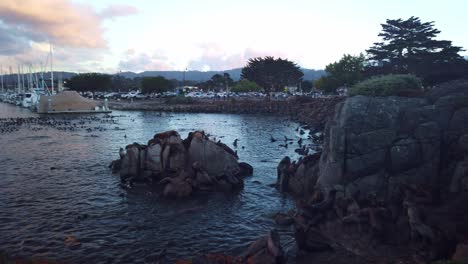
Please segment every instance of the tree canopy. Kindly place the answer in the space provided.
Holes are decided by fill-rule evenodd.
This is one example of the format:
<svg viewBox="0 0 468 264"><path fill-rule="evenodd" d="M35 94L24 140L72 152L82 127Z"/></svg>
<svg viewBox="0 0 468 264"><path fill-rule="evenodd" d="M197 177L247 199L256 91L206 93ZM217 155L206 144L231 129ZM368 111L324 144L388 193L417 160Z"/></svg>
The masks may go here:
<svg viewBox="0 0 468 264"><path fill-rule="evenodd" d="M326 93L335 93L337 88L344 86L351 86L355 84L363 79L363 74L364 64L365 58L363 54L356 56L345 54L339 61L327 65L325 69L327 75L322 77L318 79L314 82L316 88L322 90Z"/></svg>
<svg viewBox="0 0 468 264"><path fill-rule="evenodd" d="M211 81L212 89L217 91L222 90L228 90L231 85L232 87L233 81L231 77L230 77L229 73L225 73L221 74L215 74L211 77Z"/></svg>
<svg viewBox="0 0 468 264"><path fill-rule="evenodd" d="M204 82L199 83L198 85L201 89L206 91L211 90L218 91L223 90L227 91L232 86L234 82L229 73L218 74L218 73L213 75L210 79Z"/></svg>
<svg viewBox="0 0 468 264"><path fill-rule="evenodd" d="M173 88L173 83L169 80L161 76L156 76L158 77L143 77L141 81L142 92L145 93L162 93L168 91Z"/></svg>
<svg viewBox="0 0 468 264"><path fill-rule="evenodd" d="M231 91L234 92L242 93L249 92L258 92L262 90L262 87L261 87L254 82L247 80L243 79L245 80L241 80L238 82L233 86Z"/></svg>
<svg viewBox="0 0 468 264"><path fill-rule="evenodd" d="M263 58L259 57L250 59L247 64L242 70L241 75L241 79L245 79L256 83L263 88L268 95L272 91L282 91L285 86L293 85L297 85L302 81L303 73L297 64L286 59L279 58L275 59L274 57L268 56Z"/></svg>
<svg viewBox="0 0 468 264"><path fill-rule="evenodd" d="M458 78L466 74L468 70L468 64L458 53L464 50L461 47L453 46L451 41L434 39L441 31L433 27L435 22L421 22L418 17L411 17L407 20L397 19L387 19L385 24L382 24L382 30L379 35L383 41L375 43L372 47L367 50L369 66L366 69L366 74L370 76L374 75L394 73L404 74L409 73L414 74L422 78L426 84L431 84L448 80L454 78Z"/></svg>
<svg viewBox="0 0 468 264"><path fill-rule="evenodd" d="M308 93L312 91L313 87L313 82L309 80L304 80L303 82L302 80L301 86L301 90L306 93Z"/></svg>
<svg viewBox="0 0 468 264"><path fill-rule="evenodd" d="M95 73L82 73L84 74L79 74L72 77L68 80L65 85L70 89L81 92L86 91L96 92L97 91L106 91L110 89L111 85L111 76L107 74Z"/></svg>

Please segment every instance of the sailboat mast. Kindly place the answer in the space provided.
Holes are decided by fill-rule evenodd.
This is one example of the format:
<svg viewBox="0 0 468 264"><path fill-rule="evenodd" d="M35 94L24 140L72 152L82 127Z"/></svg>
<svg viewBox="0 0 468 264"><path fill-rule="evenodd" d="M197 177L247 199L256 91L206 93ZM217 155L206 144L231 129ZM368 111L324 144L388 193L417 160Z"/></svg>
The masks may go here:
<svg viewBox="0 0 468 264"><path fill-rule="evenodd" d="M20 67L18 64L18 71L17 75L18 79L18 84L17 91L18 89L17 93L20 93L21 86L20 71Z"/></svg>
<svg viewBox="0 0 468 264"><path fill-rule="evenodd" d="M50 54L51 62L50 60L51 72L51 84L52 94L54 90L54 82L53 67L53 59L52 46L50 43Z"/></svg>
<svg viewBox="0 0 468 264"><path fill-rule="evenodd" d="M9 78L10 76L9 81L9 85L11 88L12 84L13 82L14 84L13 77L14 79L13 69L11 65L9 65ZM6 88L8 89L6 90L12 90L10 89Z"/></svg>
<svg viewBox="0 0 468 264"><path fill-rule="evenodd" d="M4 93L4 89L3 74L3 68L4 67L0 66L0 73L1 83L2 93Z"/></svg>
<svg viewBox="0 0 468 264"><path fill-rule="evenodd" d="M21 93L24 93L25 91L25 82L24 69L24 65L21 65L21 74L22 86L21 86L22 88Z"/></svg>

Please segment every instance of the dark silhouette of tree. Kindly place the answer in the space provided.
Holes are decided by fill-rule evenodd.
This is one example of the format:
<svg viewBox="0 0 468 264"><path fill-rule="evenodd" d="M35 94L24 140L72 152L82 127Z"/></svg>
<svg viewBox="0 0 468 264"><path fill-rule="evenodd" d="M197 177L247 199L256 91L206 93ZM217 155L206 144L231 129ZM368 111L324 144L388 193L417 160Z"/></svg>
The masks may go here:
<svg viewBox="0 0 468 264"><path fill-rule="evenodd" d="M207 91L211 90L212 91L216 91L227 90L232 86L234 82L232 78L230 77L229 73L225 73L221 74L214 74L211 78L211 79L204 82L198 84L198 85L202 90Z"/></svg>
<svg viewBox="0 0 468 264"><path fill-rule="evenodd" d="M113 75L111 79L111 90L114 91L119 91L119 92L135 90L141 89L141 78L132 78L134 79L128 78L123 77L125 76L120 75L116 74L118 75Z"/></svg>
<svg viewBox="0 0 468 264"><path fill-rule="evenodd" d="M382 24L382 31L379 35L384 41L375 43L372 47L367 50L369 64L365 71L367 76L392 73L403 74L409 73L414 74L422 78L426 84L432 84L460 77L466 74L468 69L467 62L458 53L464 50L461 47L453 46L451 41L443 40L436 40L435 37L441 32L434 27L434 22L421 22L418 17L411 17L406 20L398 19L394 20L388 19L385 24Z"/></svg>
<svg viewBox="0 0 468 264"><path fill-rule="evenodd" d="M311 92L313 88L313 82L309 80L303 80L301 84L301 88L302 92L307 93Z"/></svg>
<svg viewBox="0 0 468 264"><path fill-rule="evenodd" d="M263 89L259 85L254 82L244 79L236 83L232 88L232 92L240 93L253 92L259 92Z"/></svg>
<svg viewBox="0 0 468 264"><path fill-rule="evenodd" d="M263 58L259 57L250 59L247 64L242 70L241 75L241 79L246 79L254 82L264 88L264 91L268 94L273 91L282 91L285 86L297 85L302 81L303 73L297 64L286 59L276 58L268 56Z"/></svg>
<svg viewBox="0 0 468 264"><path fill-rule="evenodd" d="M81 92L88 91L94 92L99 91L108 91L111 87L111 76L107 74L95 73L82 73L84 74L79 74L72 77L64 84L69 89Z"/></svg>
<svg viewBox="0 0 468 264"><path fill-rule="evenodd" d="M229 87L232 86L233 82L232 78L230 77L229 73L225 73L221 74L214 74L211 78L211 90L215 90L217 91L224 90L228 90Z"/></svg>
<svg viewBox="0 0 468 264"><path fill-rule="evenodd" d="M161 76L156 76L158 77L143 77L141 81L142 92L145 93L162 93L170 90L174 88L173 83L169 80Z"/></svg>

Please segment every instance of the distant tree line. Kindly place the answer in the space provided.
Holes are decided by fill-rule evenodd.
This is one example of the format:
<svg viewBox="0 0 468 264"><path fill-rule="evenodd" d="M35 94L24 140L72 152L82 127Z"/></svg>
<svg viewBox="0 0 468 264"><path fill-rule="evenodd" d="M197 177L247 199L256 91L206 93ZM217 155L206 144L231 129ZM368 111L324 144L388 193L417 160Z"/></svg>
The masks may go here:
<svg viewBox="0 0 468 264"><path fill-rule="evenodd" d="M106 91L110 89L111 85L111 76L107 74L95 73L85 73L79 74L74 76L66 81L65 85L70 89L82 92L83 91Z"/></svg>

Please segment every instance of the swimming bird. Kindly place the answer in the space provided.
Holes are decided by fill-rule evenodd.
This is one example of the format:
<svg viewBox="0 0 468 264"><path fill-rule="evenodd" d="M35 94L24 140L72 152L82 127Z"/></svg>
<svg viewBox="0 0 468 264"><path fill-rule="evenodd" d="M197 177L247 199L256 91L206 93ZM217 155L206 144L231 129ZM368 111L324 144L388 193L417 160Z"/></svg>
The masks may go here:
<svg viewBox="0 0 468 264"><path fill-rule="evenodd" d="M233 146L236 147L237 147L237 145L238 139L235 139L233 143Z"/></svg>
<svg viewBox="0 0 468 264"><path fill-rule="evenodd" d="M272 138L274 137L270 135L270 141L272 142L276 142L276 139L274 138Z"/></svg>

